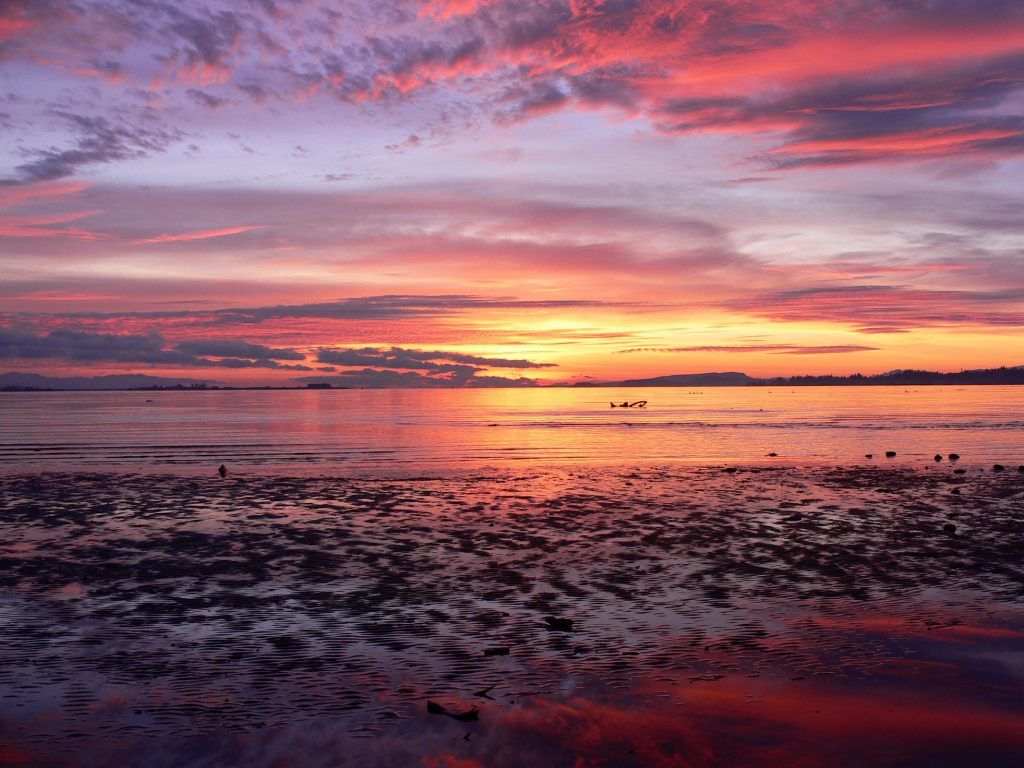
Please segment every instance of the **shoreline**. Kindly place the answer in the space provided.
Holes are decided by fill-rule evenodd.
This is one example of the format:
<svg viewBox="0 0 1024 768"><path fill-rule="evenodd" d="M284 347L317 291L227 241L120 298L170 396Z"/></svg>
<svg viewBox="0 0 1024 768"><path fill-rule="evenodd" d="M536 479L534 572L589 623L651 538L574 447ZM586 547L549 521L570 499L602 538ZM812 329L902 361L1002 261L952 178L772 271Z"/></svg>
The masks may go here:
<svg viewBox="0 0 1024 768"><path fill-rule="evenodd" d="M370 481L434 481L484 479L507 475L545 473L614 473L622 471L623 461L572 457L540 461L530 455L519 458L502 457L501 463L493 459L468 458L460 462L441 461L431 464L415 458L374 460L375 467L355 466L353 462L311 460L244 462L234 463L226 456L223 461L229 477L218 478L216 458L168 461L146 465L97 461L92 464L69 461L70 467L60 468L56 459L41 460L36 468L10 462L0 466L0 481L37 477L86 478L101 476L124 478L241 480ZM852 457L847 462L836 462L833 456L807 457L767 456L739 461L709 460L705 457L677 457L648 459L629 463L629 471L685 474L695 472L754 473L779 471L879 471L920 472L930 476L938 474L954 480L995 474L1024 476L1024 464L996 453L985 460L971 457L935 462L933 453L925 451L888 457L881 453L872 458Z"/></svg>

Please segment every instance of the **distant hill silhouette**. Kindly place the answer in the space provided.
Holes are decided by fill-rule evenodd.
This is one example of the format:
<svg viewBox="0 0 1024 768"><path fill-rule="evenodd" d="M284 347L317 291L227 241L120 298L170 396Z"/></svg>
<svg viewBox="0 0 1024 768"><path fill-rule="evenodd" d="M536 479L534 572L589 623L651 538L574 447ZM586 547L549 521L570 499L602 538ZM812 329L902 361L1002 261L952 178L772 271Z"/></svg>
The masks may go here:
<svg viewBox="0 0 1024 768"><path fill-rule="evenodd" d="M201 380L169 378L139 374L120 374L90 377L50 377L35 373L10 372L0 375L0 390L123 390L153 387L174 387L180 385L186 387L201 386L207 384Z"/></svg>
<svg viewBox="0 0 1024 768"><path fill-rule="evenodd" d="M668 375L643 379L633 379L614 382L597 382L579 383L574 386L608 386L631 387L652 386L661 387L696 386L745 386L759 383L759 381L743 373L737 372L716 372L710 373Z"/></svg>
<svg viewBox="0 0 1024 768"><path fill-rule="evenodd" d="M789 377L755 378L736 372L668 375L643 379L633 379L618 381L577 383L573 386L636 387L696 386L810 386L919 385L1013 385L1024 384L1024 366L989 369L967 370L954 373L943 373L919 370L901 370L873 375L854 374L847 376L823 375L805 375Z"/></svg>
<svg viewBox="0 0 1024 768"><path fill-rule="evenodd" d="M759 385L814 386L840 385L845 386L868 385L997 385L1024 384L1024 366L989 369L967 370L954 373L943 373L920 370L901 370L866 376L859 374L847 376L808 376L782 377L758 380Z"/></svg>
<svg viewBox="0 0 1024 768"><path fill-rule="evenodd" d="M706 387L729 386L792 386L937 385L1024 385L1024 366L943 373L919 370L900 370L874 375L853 374L848 376L806 375L789 377L755 378L740 372L716 372L668 375L648 378L601 382L581 382L562 386L585 387ZM201 380L171 378L138 374L122 374L88 377L52 377L34 373L11 372L0 375L0 390L11 391L66 390L109 390L203 388L232 389ZM306 384L300 387L293 385L280 387L238 387L238 389L307 389Z"/></svg>

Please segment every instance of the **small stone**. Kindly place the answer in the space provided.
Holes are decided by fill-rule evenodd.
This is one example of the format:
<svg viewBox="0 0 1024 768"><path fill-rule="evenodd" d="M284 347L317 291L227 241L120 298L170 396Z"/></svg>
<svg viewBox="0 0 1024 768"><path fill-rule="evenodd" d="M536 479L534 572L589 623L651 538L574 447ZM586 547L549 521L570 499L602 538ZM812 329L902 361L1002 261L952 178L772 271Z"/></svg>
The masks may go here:
<svg viewBox="0 0 1024 768"><path fill-rule="evenodd" d="M865 454L865 458L870 459L874 458L873 457L873 454L869 453L870 454Z"/></svg>
<svg viewBox="0 0 1024 768"><path fill-rule="evenodd" d="M510 651L509 647L492 647L484 650L483 654L485 657L504 656L509 655Z"/></svg>
<svg viewBox="0 0 1024 768"><path fill-rule="evenodd" d="M953 474L961 475L966 474L966 470L964 469L955 469Z"/></svg>
<svg viewBox="0 0 1024 768"><path fill-rule="evenodd" d="M895 457L897 455L895 451L885 451L885 456L889 458Z"/></svg>
<svg viewBox="0 0 1024 768"><path fill-rule="evenodd" d="M218 469L218 473L221 477L225 477L227 473L226 465L221 464Z"/></svg>
<svg viewBox="0 0 1024 768"><path fill-rule="evenodd" d="M268 638L266 642L279 650L286 651L298 648L302 645L302 642L295 638L287 635L283 635L281 636L275 636Z"/></svg>
<svg viewBox="0 0 1024 768"><path fill-rule="evenodd" d="M954 535L957 529L955 525L951 523L947 523L942 526L942 530L949 535Z"/></svg>
<svg viewBox="0 0 1024 768"><path fill-rule="evenodd" d="M546 616L543 619L548 629L558 631L572 631L574 623L572 619L561 618L552 616Z"/></svg>
<svg viewBox="0 0 1024 768"><path fill-rule="evenodd" d="M994 464L992 468L993 473L994 472L1001 472L1005 470L1005 466L1004 466L1000 464Z"/></svg>
<svg viewBox="0 0 1024 768"><path fill-rule="evenodd" d="M960 455L955 453L949 453L948 457L950 461L956 461L960 459Z"/></svg>
<svg viewBox="0 0 1024 768"><path fill-rule="evenodd" d="M934 457L934 461L937 462L941 462L943 459L942 455L938 454L937 453Z"/></svg>
<svg viewBox="0 0 1024 768"><path fill-rule="evenodd" d="M446 714L448 710L443 706L436 703L428 700L426 706L428 713L437 715Z"/></svg>
<svg viewBox="0 0 1024 768"><path fill-rule="evenodd" d="M457 713L440 704L428 700L426 706L428 714L437 715L444 715L461 722L470 722L479 720L479 708L475 706L465 712Z"/></svg>

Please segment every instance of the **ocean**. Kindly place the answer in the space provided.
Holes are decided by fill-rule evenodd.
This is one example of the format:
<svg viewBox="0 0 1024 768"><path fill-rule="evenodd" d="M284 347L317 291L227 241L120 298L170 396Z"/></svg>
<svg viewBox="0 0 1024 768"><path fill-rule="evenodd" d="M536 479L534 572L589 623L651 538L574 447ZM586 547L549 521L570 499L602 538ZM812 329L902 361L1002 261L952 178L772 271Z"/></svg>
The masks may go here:
<svg viewBox="0 0 1024 768"><path fill-rule="evenodd" d="M0 394L0 764L77 768L214 766L335 768L702 765L1015 767L1024 753L1024 566L1020 523L1024 516L1024 387L798 388L65 392ZM610 408L609 402L650 400L646 409Z"/></svg>
<svg viewBox="0 0 1024 768"><path fill-rule="evenodd" d="M844 464L871 461L930 463L936 454L960 453L964 462L1009 462L1024 460L1024 387L1001 386L919 387L581 388L501 389L39 392L0 394L0 467L2 472L103 470L205 474L223 463L238 472L308 475L438 472L489 467L565 464L592 465L762 463ZM647 399L646 408L611 408L609 403ZM897 457L885 460L885 451L896 451Z"/></svg>

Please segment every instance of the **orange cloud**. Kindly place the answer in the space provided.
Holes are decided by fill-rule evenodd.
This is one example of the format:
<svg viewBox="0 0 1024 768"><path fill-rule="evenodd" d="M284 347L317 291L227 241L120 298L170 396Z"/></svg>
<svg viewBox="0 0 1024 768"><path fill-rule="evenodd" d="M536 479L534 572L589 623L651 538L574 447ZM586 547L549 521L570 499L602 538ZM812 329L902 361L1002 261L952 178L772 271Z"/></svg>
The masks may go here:
<svg viewBox="0 0 1024 768"><path fill-rule="evenodd" d="M446 20L456 16L465 16L476 12L481 7L487 4L486 0L431 0L420 10L418 15L422 18L431 17L441 20Z"/></svg>
<svg viewBox="0 0 1024 768"><path fill-rule="evenodd" d="M67 227L55 228L49 225L62 224L95 215L98 211L82 211L62 214L31 216L16 216L0 217L0 238L35 238L66 237L83 240L96 240L109 239L113 236L104 233L96 232L76 227Z"/></svg>
<svg viewBox="0 0 1024 768"><path fill-rule="evenodd" d="M135 241L134 244L139 245L194 241L224 237L264 228L264 224L259 226L242 226L190 232L175 234L163 234L150 238Z"/></svg>

